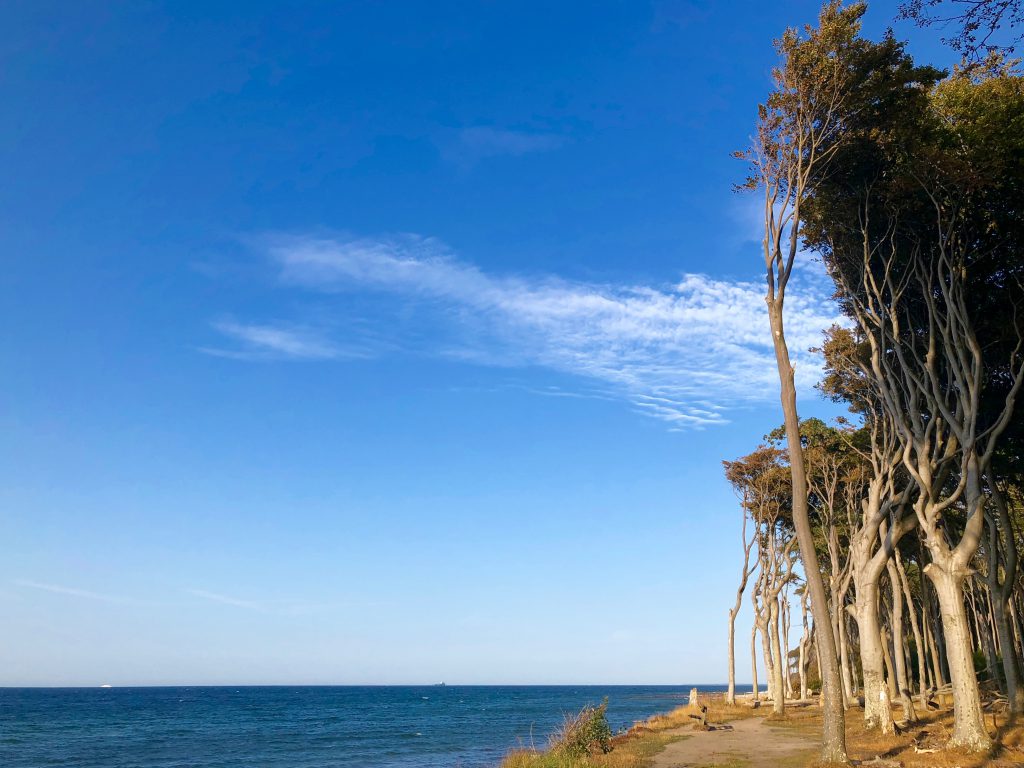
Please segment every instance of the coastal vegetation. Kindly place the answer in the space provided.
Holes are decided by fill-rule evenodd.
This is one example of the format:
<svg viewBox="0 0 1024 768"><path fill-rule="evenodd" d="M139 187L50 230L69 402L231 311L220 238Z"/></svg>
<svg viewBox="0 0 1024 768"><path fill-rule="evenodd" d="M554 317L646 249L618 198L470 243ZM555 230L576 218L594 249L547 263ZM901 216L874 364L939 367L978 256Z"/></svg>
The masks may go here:
<svg viewBox="0 0 1024 768"><path fill-rule="evenodd" d="M723 463L744 515L741 578L734 609L729 610L729 640L748 581L754 613L752 656L758 633L773 712L783 715L787 698L807 700L811 665L820 685L823 725L821 761L846 764L846 710L860 704L866 729L889 735L909 727L948 694L954 708L948 747L983 752L993 747L985 710L1021 713L1022 623L1019 553L1024 496L1018 399L1024 376L1024 210L1024 77L1003 50L966 28L957 43L974 53L951 72L916 63L890 32L878 43L860 34L866 4L828 2L814 27L787 31L776 44L780 59L769 98L761 105L753 147L740 155L751 167L744 188L762 192L768 315L781 386L783 425L746 456ZM798 418L793 368L785 336L785 299L799 255L816 255L826 268L845 322L824 331L822 395L847 406L851 414L832 425ZM795 654L788 650L794 601L799 605L803 631ZM730 648L730 698L735 696L734 654ZM926 21L920 4L904 11ZM891 708L901 704L899 727Z"/></svg>

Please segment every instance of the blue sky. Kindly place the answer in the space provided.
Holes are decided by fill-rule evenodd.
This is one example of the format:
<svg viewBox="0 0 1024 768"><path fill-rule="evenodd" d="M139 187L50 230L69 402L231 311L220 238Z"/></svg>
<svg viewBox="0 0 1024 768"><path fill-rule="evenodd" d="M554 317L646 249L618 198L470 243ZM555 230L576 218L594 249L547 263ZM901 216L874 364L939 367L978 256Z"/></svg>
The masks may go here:
<svg viewBox="0 0 1024 768"><path fill-rule="evenodd" d="M724 620L738 570L739 515L719 462L748 452L779 419L761 295L756 202L730 191L744 170L729 154L745 145L774 60L770 42L785 26L814 19L815 3L92 3L22 2L0 10L0 167L1 322L0 477L0 684L555 682L708 683L725 679ZM796 350L808 348L835 313L819 268L802 267L789 321ZM811 392L817 363L799 352L804 415L831 413ZM897 26L918 54L944 63L935 34ZM866 21L873 36L894 22L895 6L877 3Z"/></svg>

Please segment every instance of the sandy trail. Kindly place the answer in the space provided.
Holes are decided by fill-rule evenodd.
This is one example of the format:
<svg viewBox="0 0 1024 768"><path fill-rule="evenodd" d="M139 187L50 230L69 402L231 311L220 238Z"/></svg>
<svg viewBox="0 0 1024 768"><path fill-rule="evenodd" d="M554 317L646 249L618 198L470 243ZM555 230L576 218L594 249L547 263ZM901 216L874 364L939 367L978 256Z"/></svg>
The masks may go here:
<svg viewBox="0 0 1024 768"><path fill-rule="evenodd" d="M653 768L694 768L719 764L730 764L752 768L773 768L786 759L813 755L816 749L815 741L807 735L785 729L771 727L760 717L731 721L732 730L722 730L705 732L682 728L671 732L687 735L684 740L670 744L654 758ZM798 760L790 764L799 764Z"/></svg>

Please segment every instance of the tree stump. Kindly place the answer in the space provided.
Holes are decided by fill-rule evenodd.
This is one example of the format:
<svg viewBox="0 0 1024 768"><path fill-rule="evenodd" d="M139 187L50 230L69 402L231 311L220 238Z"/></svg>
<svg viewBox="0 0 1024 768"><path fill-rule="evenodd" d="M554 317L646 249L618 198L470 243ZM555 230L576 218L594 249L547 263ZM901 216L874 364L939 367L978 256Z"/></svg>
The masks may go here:
<svg viewBox="0 0 1024 768"><path fill-rule="evenodd" d="M703 731L711 730L707 723L707 719L708 707L705 705L700 707L700 714L690 714L688 717L696 721L693 725L693 729Z"/></svg>

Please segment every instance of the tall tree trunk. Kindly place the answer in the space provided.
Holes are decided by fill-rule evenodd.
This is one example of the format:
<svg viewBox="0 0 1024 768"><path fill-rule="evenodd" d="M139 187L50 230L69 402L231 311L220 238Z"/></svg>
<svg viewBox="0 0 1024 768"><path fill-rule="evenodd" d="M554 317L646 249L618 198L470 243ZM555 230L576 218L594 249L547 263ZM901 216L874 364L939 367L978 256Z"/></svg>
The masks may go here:
<svg viewBox="0 0 1024 768"><path fill-rule="evenodd" d="M966 515L960 541L951 548L942 514L950 499L938 504L922 493L915 508L932 562L924 570L935 587L941 612L943 634L954 702L954 722L950 745L976 751L987 750L992 743L984 722L977 679L974 669L972 639L964 601L964 584L971 573L970 562L978 549L984 529L984 496L981 488L982 470L981 461L971 446L961 445L962 489Z"/></svg>
<svg viewBox="0 0 1024 768"><path fill-rule="evenodd" d="M1018 574L1018 556L1013 524L1004 495L996 482L992 480L989 484L998 527L995 520L989 520L990 531L989 546L988 584L993 608L993 620L1001 651L1002 675L1005 685L1010 712L1015 715L1024 711L1024 693L1021 682L1018 647L1011 630L1007 612L1013 608L1013 590ZM1000 582L999 554L1000 548L1003 553L1003 576Z"/></svg>
<svg viewBox="0 0 1024 768"><path fill-rule="evenodd" d="M769 622L773 668L772 669L772 684L774 696L773 701L773 713L781 715L785 710L785 698L786 692L782 665L786 662L782 659L779 624L780 620L778 599L772 601Z"/></svg>
<svg viewBox="0 0 1024 768"><path fill-rule="evenodd" d="M844 699L847 707L853 700L856 690L853 677L849 633L846 619L845 610L838 608L834 610L838 616L838 620L840 644L841 669L843 679ZM841 605L845 604L845 600Z"/></svg>
<svg viewBox="0 0 1024 768"><path fill-rule="evenodd" d="M790 659L789 638L791 631L788 589L783 591L780 604L781 636L780 652L783 665L784 684L787 697L793 698L792 673Z"/></svg>
<svg viewBox="0 0 1024 768"><path fill-rule="evenodd" d="M881 597L882 590L880 585L879 621L881 628L881 644L883 651L883 658L885 670L885 683L889 698L890 705L898 696L892 645L892 635L889 627L885 622L884 614L882 612L883 608L887 608L891 619L891 609Z"/></svg>
<svg viewBox="0 0 1024 768"><path fill-rule="evenodd" d="M808 507L808 490L798 417L794 372L785 338L781 298L770 294L768 303L771 330L781 387L780 396L784 417L792 480L792 515L815 623L819 627L830 627L828 598L816 552ZM833 634L828 631L818 631L815 638L822 675L823 737L821 760L825 763L848 763L841 675L839 669L838 656Z"/></svg>
<svg viewBox="0 0 1024 768"><path fill-rule="evenodd" d="M808 622L808 601L809 597L805 589L801 597L801 617L803 630L799 645L799 667L800 697L801 701L805 701L809 698L807 678L807 668L809 660L808 655L808 648L811 637L811 626Z"/></svg>
<svg viewBox="0 0 1024 768"><path fill-rule="evenodd" d="M930 579L921 579L922 605L922 624L926 633L926 639L932 664L933 685L935 689L941 688L948 679L945 673L942 654L939 649L941 642L939 634L940 624L936 617L933 607L929 587ZM922 564L922 572L926 573L928 567L925 563L923 541L919 538L918 542L919 548L918 562Z"/></svg>
<svg viewBox="0 0 1024 768"><path fill-rule="evenodd" d="M910 722L915 719L906 664L903 617L903 596L902 585L894 557L888 562L887 567L892 595L892 609L890 617L894 655L897 694L903 708L905 721Z"/></svg>
<svg viewBox="0 0 1024 768"><path fill-rule="evenodd" d="M756 624L752 627L750 643L750 653L752 677L752 691L755 703L760 700L759 692L758 673L756 658L756 641L757 627Z"/></svg>
<svg viewBox="0 0 1024 768"><path fill-rule="evenodd" d="M878 729L885 734L892 734L895 730L885 680L885 659L881 639L881 630L878 618L878 587L877 578L859 583L855 586L855 613L860 641L860 651L863 680L865 726L870 729Z"/></svg>
<svg viewBox="0 0 1024 768"><path fill-rule="evenodd" d="M891 633L887 627L883 627L881 631L881 646L883 650L883 658L885 670L886 688L890 703L898 697L898 692L894 665Z"/></svg>
<svg viewBox="0 0 1024 768"><path fill-rule="evenodd" d="M728 635L728 688L726 696L726 703L730 705L735 705L735 620L737 611L729 610Z"/></svg>
<svg viewBox="0 0 1024 768"><path fill-rule="evenodd" d="M917 659L918 675L918 688L920 695L924 698L927 687L927 676L926 651L908 579L898 549L894 554L894 558L902 592L905 598L913 634Z"/></svg>
<svg viewBox="0 0 1024 768"><path fill-rule="evenodd" d="M976 676L974 669L971 636L964 603L963 589L964 575L960 573L951 573L933 561L925 570L935 587L941 613L946 652L954 701L954 724L951 745L977 750L988 749L990 741L984 722Z"/></svg>
<svg viewBox="0 0 1024 768"><path fill-rule="evenodd" d="M984 590L979 589L980 595L975 604L976 619L985 657L989 679L996 683L1002 691L1006 690L995 644L994 633L992 629L990 603Z"/></svg>
<svg viewBox="0 0 1024 768"><path fill-rule="evenodd" d="M853 679L854 690L856 691L863 692L863 685L862 674L858 674L858 669L855 664L851 664L851 672ZM859 638L858 639L858 646L857 644L858 656L860 651Z"/></svg>
<svg viewBox="0 0 1024 768"><path fill-rule="evenodd" d="M807 678L807 646L809 639L809 632L805 630L804 636L801 640L799 647L799 672L800 700L805 701L809 698Z"/></svg>
<svg viewBox="0 0 1024 768"><path fill-rule="evenodd" d="M765 670L767 691L767 697L772 700L776 696L775 685L775 673L773 660L771 650L769 623L766 621L760 628L761 636L762 654L765 666Z"/></svg>
<svg viewBox="0 0 1024 768"><path fill-rule="evenodd" d="M746 532L748 516L747 499L744 495L742 507L742 526L741 537L743 544L744 554L740 582L737 589L736 597L733 608L729 610L728 643L728 687L726 702L731 705L735 704L735 622L741 607L742 600L749 578L754 570L750 568L750 557L753 546L756 540L756 524L754 537L748 541Z"/></svg>
<svg viewBox="0 0 1024 768"><path fill-rule="evenodd" d="M931 665L932 687L937 690L942 687L945 683L946 678L944 677L939 652L935 638L932 619L930 615L924 617L923 624ZM931 614L930 608L926 610Z"/></svg>
<svg viewBox="0 0 1024 768"><path fill-rule="evenodd" d="M1017 598L1011 589L1011 597L1008 602L1011 621L1011 625L1014 641L1014 646L1018 659L1024 659L1024 633L1021 629L1020 616L1020 612L1017 607Z"/></svg>
<svg viewBox="0 0 1024 768"><path fill-rule="evenodd" d="M1003 651L1001 659L1009 706L1012 713L1017 714L1024 710L1024 698L1022 694L1019 669L1016 649L1007 618L1006 605L1001 600L995 610L995 626Z"/></svg>

